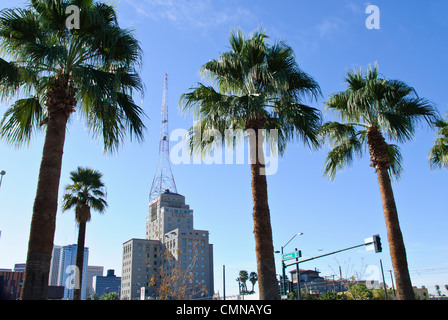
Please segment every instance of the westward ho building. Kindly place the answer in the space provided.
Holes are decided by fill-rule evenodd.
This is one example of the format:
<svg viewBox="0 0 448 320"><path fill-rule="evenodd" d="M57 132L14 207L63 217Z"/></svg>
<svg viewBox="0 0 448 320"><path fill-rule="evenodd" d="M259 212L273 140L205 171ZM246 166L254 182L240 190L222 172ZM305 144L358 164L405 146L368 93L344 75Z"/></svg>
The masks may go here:
<svg viewBox="0 0 448 320"><path fill-rule="evenodd" d="M205 230L196 230L193 226L193 211L185 202L185 196L166 190L149 203L149 213L146 223L146 239L130 239L123 244L121 291L120 299L125 300L169 298L169 299L194 298L211 299L214 293L213 270L213 245L209 243L209 232ZM185 295L180 298L179 291Z"/></svg>

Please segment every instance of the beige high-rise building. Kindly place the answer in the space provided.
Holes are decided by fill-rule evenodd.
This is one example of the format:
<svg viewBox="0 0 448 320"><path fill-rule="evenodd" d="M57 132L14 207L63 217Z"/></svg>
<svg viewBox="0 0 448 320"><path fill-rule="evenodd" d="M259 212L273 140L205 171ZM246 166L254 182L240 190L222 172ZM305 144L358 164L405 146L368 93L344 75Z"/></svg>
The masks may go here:
<svg viewBox="0 0 448 320"><path fill-rule="evenodd" d="M123 260L121 282L121 299L157 299L159 296L158 287L163 286L171 290L172 298L176 299L173 286L167 286L174 273L183 282L188 283L187 297L203 298L212 297L214 292L213 257L213 245L209 243L209 232L205 230L196 230L193 226L193 212L185 202L185 197L179 194L166 191L149 203L149 213L146 223L146 239L131 239L123 244Z"/></svg>

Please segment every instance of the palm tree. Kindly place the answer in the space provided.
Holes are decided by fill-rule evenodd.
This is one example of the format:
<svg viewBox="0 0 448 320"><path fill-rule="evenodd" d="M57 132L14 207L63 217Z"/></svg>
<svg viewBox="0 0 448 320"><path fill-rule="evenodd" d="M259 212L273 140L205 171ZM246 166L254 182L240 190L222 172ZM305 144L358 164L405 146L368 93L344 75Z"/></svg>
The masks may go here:
<svg viewBox="0 0 448 320"><path fill-rule="evenodd" d="M247 294L248 292L247 287L247 283L246 285L248 278L249 280L249 275L247 271L245 270L240 270L239 275L239 276L237 279L237 280L240 284L241 290L242 288L241 292L243 294Z"/></svg>
<svg viewBox="0 0 448 320"><path fill-rule="evenodd" d="M250 292L254 293L254 287L256 283L258 280L258 276L256 272L251 272L249 276L249 279L252 284L252 291Z"/></svg>
<svg viewBox="0 0 448 320"><path fill-rule="evenodd" d="M321 129L322 135L326 136L334 148L328 153L325 163L325 173L332 181L337 171L352 163L354 156L362 156L363 146L368 145L371 163L377 175L383 207L391 258L397 285L399 299L415 299L409 274L404 243L399 223L397 211L391 183L391 176L397 179L402 171L400 150L397 145L386 143L385 136L398 142L404 142L410 140L414 135L416 127L419 121L426 120L429 124L436 115L436 111L428 101L419 97L413 88L400 81L381 78L378 73L378 69L376 65L363 72L359 71L355 72L349 71L346 79L347 87L345 91L331 95L326 104L327 109L337 112L344 122L326 122Z"/></svg>
<svg viewBox="0 0 448 320"><path fill-rule="evenodd" d="M448 169L448 121L443 119L438 119L434 121L434 125L437 129L438 127L437 138L435 141L434 145L430 151L429 158L430 156L430 165L431 169L436 169L444 167ZM448 112L446 116L448 120Z"/></svg>
<svg viewBox="0 0 448 320"><path fill-rule="evenodd" d="M141 64L141 49L131 30L119 28L115 10L109 5L91 0L31 0L26 8L4 9L0 11L0 66L0 96L3 101L14 101L0 122L0 137L12 145L21 146L29 143L32 135L41 129L45 132L45 137L31 224L25 275L21 299L47 299L49 269L53 245L62 159L67 124L75 110L95 137L102 138L105 152L115 152L128 133L141 142L145 127L142 120L143 110L133 102L133 91L143 92L143 85L136 70ZM80 28L66 28L66 10L71 4L80 9Z"/></svg>
<svg viewBox="0 0 448 320"><path fill-rule="evenodd" d="M85 241L86 227L86 223L91 220L91 209L103 214L108 205L105 199L106 197L104 187L104 183L101 181L102 175L99 171L88 168L84 168L78 167L77 171L70 172L70 178L73 183L66 186L62 204L62 213L75 207L75 219L79 226L76 261L77 273L78 278L75 278L75 283L80 284L74 290L74 300L81 300L81 289L83 266Z"/></svg>
<svg viewBox="0 0 448 320"><path fill-rule="evenodd" d="M266 43L267 35L261 31L256 31L247 39L240 30L232 31L229 39L231 50L220 55L218 59L209 61L202 66L203 75L211 80L212 84L208 86L201 83L181 96L180 104L184 112L193 110L200 128L194 127L190 129L189 141L191 149L204 154L210 151L210 146L220 145L226 138L226 130L243 131L248 137L251 154L250 158L254 230L260 294L260 299L279 299L276 278L270 214L268 203L266 171L264 157L261 147L266 138L270 137L271 132L278 135L278 139L269 139L270 148L277 148L280 154L284 152L287 142L297 136L310 146L318 146L318 128L322 122L319 110L302 104L302 97L308 95L315 98L320 94L320 88L314 79L300 69L296 63L293 51L283 40L270 45ZM201 139L204 133L211 132L220 132L222 139ZM231 137L231 141L235 146L239 139Z"/></svg>

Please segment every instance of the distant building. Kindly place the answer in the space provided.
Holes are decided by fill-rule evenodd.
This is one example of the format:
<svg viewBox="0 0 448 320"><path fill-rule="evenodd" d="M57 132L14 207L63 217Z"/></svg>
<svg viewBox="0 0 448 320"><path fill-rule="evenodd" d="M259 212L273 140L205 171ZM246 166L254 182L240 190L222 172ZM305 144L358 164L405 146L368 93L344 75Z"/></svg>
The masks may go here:
<svg viewBox="0 0 448 320"><path fill-rule="evenodd" d="M323 292L329 291L338 292L343 292L347 290L349 285L352 285L356 283L361 283L365 284L367 289L380 289L380 284L378 280L359 280L337 279L333 276L329 277L325 277L319 276L320 272L316 270L306 270L300 269L299 273L300 283L300 288L305 289L309 292L313 294L319 294ZM290 271L292 282L291 286L293 290L297 290L297 273L295 269Z"/></svg>
<svg viewBox="0 0 448 320"><path fill-rule="evenodd" d="M14 267L14 271L17 272L25 272L26 263L18 263L20 264L15 264Z"/></svg>
<svg viewBox="0 0 448 320"><path fill-rule="evenodd" d="M58 281L60 265L60 255L62 246L56 245L53 246L52 256L50 264L49 285L52 286L56 286L58 285Z"/></svg>
<svg viewBox="0 0 448 320"><path fill-rule="evenodd" d="M317 294L328 291L341 292L346 290L347 281L335 280L332 278L319 276L320 272L316 270L309 270L299 269L300 286L301 290L304 289L313 294ZM294 268L294 270L290 271L291 277L292 282L291 289L297 290L297 272Z"/></svg>
<svg viewBox="0 0 448 320"><path fill-rule="evenodd" d="M64 245L61 249L58 282L58 286L65 286L63 300L73 300L74 289L76 284L75 281L75 272L77 272L76 263L76 258L77 244L65 246ZM84 247L84 256L82 276L81 291L81 300L86 300L86 290L88 278L88 259L89 249Z"/></svg>
<svg viewBox="0 0 448 320"><path fill-rule="evenodd" d="M23 284L24 272L6 271L0 271L0 300L16 300L20 298L21 291Z"/></svg>
<svg viewBox="0 0 448 320"><path fill-rule="evenodd" d="M107 275L105 276L94 276L93 279L93 289L97 296L100 297L105 294L111 293L113 292L117 293L118 296L120 296L121 281L121 277L117 277L114 273L114 269L109 269L111 270L107 270Z"/></svg>
<svg viewBox="0 0 448 320"><path fill-rule="evenodd" d="M414 293L415 295L417 300L428 300L429 298L428 289L424 286L420 287L422 288L418 288L415 286L413 287Z"/></svg>
<svg viewBox="0 0 448 320"><path fill-rule="evenodd" d="M94 285L94 277L99 276L103 276L104 268L103 266L88 266L88 275L86 291L86 299L90 299L91 295L95 292Z"/></svg>

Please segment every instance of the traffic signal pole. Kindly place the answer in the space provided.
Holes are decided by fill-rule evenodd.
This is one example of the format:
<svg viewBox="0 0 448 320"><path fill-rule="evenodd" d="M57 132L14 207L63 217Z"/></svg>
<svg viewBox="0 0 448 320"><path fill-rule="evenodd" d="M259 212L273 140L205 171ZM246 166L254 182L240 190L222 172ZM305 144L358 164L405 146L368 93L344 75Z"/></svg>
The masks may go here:
<svg viewBox="0 0 448 320"><path fill-rule="evenodd" d="M328 253L314 257L313 257L303 260L294 262L287 264L285 264L282 260L284 270L287 267L294 265L299 265L297 264L306 262L320 258L338 253L349 250L373 244L375 247L375 251L377 252L381 252L381 249L380 240L379 236L375 235L372 239L372 241L369 241L362 244L346 248Z"/></svg>

